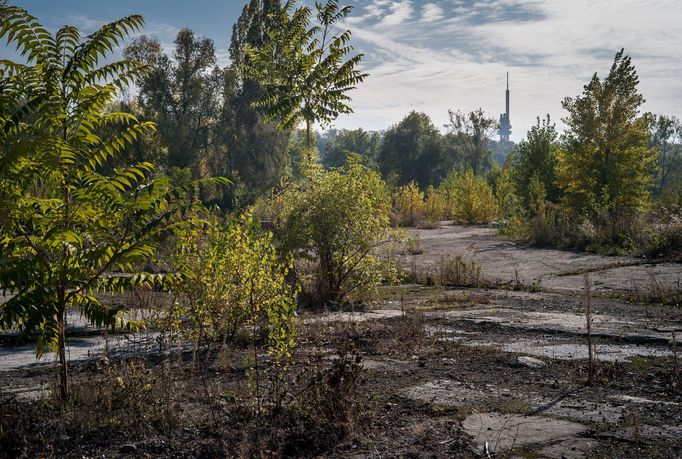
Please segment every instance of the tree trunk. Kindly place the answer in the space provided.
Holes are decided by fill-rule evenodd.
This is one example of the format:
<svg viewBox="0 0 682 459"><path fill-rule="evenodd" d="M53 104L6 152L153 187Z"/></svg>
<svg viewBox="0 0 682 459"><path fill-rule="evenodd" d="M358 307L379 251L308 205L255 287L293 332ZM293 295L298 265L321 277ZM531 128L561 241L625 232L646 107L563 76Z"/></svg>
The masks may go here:
<svg viewBox="0 0 682 459"><path fill-rule="evenodd" d="M310 121L306 119L306 130L307 150L306 149L307 162L310 163L311 161L311 151L310 153L311 145L311 128Z"/></svg>
<svg viewBox="0 0 682 459"><path fill-rule="evenodd" d="M60 295L59 303L57 312L58 316L58 338L59 380L60 401L62 404L68 401L68 374L66 354L66 308L63 299L63 295Z"/></svg>

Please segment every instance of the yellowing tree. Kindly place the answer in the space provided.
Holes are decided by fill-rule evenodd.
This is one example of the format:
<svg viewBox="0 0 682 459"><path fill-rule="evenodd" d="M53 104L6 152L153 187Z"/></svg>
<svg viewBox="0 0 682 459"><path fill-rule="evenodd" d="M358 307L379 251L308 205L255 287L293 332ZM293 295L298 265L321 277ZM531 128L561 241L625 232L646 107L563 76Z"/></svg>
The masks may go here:
<svg viewBox="0 0 682 459"><path fill-rule="evenodd" d="M649 147L649 118L640 114L639 109L645 100L637 89L639 80L630 58L621 51L616 56L608 76L603 81L595 74L584 88L583 94L575 98L566 98L561 105L569 114L564 120L568 127L564 137L564 149L558 154L557 180L565 192L564 203L570 211L593 216L598 212L603 215L605 210L609 220L614 221L642 208L648 200L648 189L651 179L649 172L654 160L654 150Z"/></svg>
<svg viewBox="0 0 682 459"><path fill-rule="evenodd" d="M408 226L414 226L416 222L422 218L424 213L424 194L419 188L416 182L410 181L407 185L401 186L394 195L394 203L400 220L400 224Z"/></svg>
<svg viewBox="0 0 682 459"><path fill-rule="evenodd" d="M471 168L457 171L452 171L439 187L440 192L446 197L446 201L451 206L449 211L454 223L477 224L487 223L495 218L497 214L497 208L491 187L483 177L475 175Z"/></svg>
<svg viewBox="0 0 682 459"><path fill-rule="evenodd" d="M424 207L425 217L428 223L433 226L441 220L447 218L447 204L443 195L437 189L430 185L427 190L427 195Z"/></svg>
<svg viewBox="0 0 682 459"><path fill-rule="evenodd" d="M196 351L204 344L215 342L228 342L241 330L247 328L253 332L254 343L259 338L266 338L269 354L278 361L289 357L295 340L294 314L296 307L295 297L298 291L286 282L287 273L292 267L289 260L281 261L276 252L272 234L258 232L251 217L247 215L223 225L211 224L200 230L190 230L180 237L173 264L181 275L181 279L175 283L173 291L177 300L171 310L169 328L180 332L195 341Z"/></svg>

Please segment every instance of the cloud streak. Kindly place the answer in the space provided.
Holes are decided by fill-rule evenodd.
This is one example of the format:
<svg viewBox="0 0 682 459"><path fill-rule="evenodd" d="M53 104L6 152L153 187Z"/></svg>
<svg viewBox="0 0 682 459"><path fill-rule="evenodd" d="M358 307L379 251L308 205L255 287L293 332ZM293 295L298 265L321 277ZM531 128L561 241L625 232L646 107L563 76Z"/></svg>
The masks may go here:
<svg viewBox="0 0 682 459"><path fill-rule="evenodd" d="M357 51L367 54L363 67L372 76L352 94L356 114L338 119L337 127L384 128L398 121L412 109L427 112L438 126L446 122L448 108L470 110L480 107L495 116L503 110L504 79L507 71L511 73L513 139L519 141L538 116L548 113L557 121L564 115L560 103L564 96L576 96L595 71L602 75L607 73L615 53L623 46L632 57L641 79L640 89L647 99L646 110L681 116L682 98L679 76L682 71L682 34L678 31L682 13L682 3L672 0L660 0L656 2L589 0L446 0L423 2L373 0L356 2L356 15L349 23Z"/></svg>

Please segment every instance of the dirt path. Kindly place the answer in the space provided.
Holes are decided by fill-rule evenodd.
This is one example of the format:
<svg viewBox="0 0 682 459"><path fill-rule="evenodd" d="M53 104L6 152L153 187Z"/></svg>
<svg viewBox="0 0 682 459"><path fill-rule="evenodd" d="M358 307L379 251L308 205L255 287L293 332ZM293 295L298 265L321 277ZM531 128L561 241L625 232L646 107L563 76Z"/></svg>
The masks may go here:
<svg viewBox="0 0 682 459"><path fill-rule="evenodd" d="M409 234L415 238L422 253L414 255L401 255L398 262L406 271L415 268L421 272L438 272L442 257L460 255L476 261L481 267L482 274L487 280L498 283L521 283L528 286L532 285L554 291L576 291L583 289L583 274L589 271L595 290L605 292L612 291L621 292L649 288L654 281L668 288L679 288L682 277L682 265L673 263L649 264L645 260L629 257L608 257L599 255L557 250L533 248L516 244L499 235L497 228L462 226L445 224L439 228L431 230L419 229L409 229Z"/></svg>

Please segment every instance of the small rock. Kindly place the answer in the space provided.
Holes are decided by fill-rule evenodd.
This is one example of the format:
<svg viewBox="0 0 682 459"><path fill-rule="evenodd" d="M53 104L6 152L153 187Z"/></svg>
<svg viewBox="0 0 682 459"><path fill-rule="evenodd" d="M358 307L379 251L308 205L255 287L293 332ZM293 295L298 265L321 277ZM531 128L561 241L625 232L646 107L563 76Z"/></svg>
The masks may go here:
<svg viewBox="0 0 682 459"><path fill-rule="evenodd" d="M521 356L516 358L518 359L510 365L515 368L543 368L546 364L541 360L531 357L525 356Z"/></svg>

